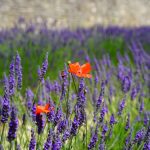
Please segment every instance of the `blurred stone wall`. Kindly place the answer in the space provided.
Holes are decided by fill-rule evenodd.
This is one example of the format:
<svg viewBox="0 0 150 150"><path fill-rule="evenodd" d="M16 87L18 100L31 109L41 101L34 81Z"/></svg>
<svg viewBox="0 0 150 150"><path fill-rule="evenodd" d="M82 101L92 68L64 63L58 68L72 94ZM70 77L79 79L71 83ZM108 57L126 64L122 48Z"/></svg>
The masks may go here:
<svg viewBox="0 0 150 150"><path fill-rule="evenodd" d="M63 27L67 27L74 28L78 26L84 26L86 27L91 26L94 24L110 25L131 26L150 25L150 0L0 0L0 28L7 27L11 27L17 20L20 16L24 17L27 21L31 20L34 22L40 22L43 20L47 20L48 25L51 26L60 28Z"/></svg>

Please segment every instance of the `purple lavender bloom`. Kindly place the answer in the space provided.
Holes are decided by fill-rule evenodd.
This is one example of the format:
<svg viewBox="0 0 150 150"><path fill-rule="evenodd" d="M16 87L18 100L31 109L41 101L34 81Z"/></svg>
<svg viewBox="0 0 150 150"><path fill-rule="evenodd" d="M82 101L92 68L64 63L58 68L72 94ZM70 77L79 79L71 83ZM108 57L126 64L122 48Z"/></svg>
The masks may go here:
<svg viewBox="0 0 150 150"><path fill-rule="evenodd" d="M62 137L62 142L65 142L70 136L70 132L67 128L67 131L66 129Z"/></svg>
<svg viewBox="0 0 150 150"><path fill-rule="evenodd" d="M11 112L11 116L9 125L9 129L7 138L9 142L13 141L16 137L17 127L18 129L18 124L17 111L15 107L13 105Z"/></svg>
<svg viewBox="0 0 150 150"><path fill-rule="evenodd" d="M52 146L52 150L60 150L62 146L62 142L59 136L60 135L55 135Z"/></svg>
<svg viewBox="0 0 150 150"><path fill-rule="evenodd" d="M139 142L143 140L144 138L144 130L142 129L138 131L135 136L134 141L135 142Z"/></svg>
<svg viewBox="0 0 150 150"><path fill-rule="evenodd" d="M71 100L72 98L73 102L76 98L77 97L75 93L73 93L72 96Z"/></svg>
<svg viewBox="0 0 150 150"><path fill-rule="evenodd" d="M17 80L17 88L20 89L21 89L22 85L22 72L21 59L18 52L17 51L15 62L15 72Z"/></svg>
<svg viewBox="0 0 150 150"><path fill-rule="evenodd" d="M147 113L145 113L144 116L144 125L147 126L149 122L149 118Z"/></svg>
<svg viewBox="0 0 150 150"><path fill-rule="evenodd" d="M112 127L116 122L114 115L113 113L110 117L110 122L109 123Z"/></svg>
<svg viewBox="0 0 150 150"><path fill-rule="evenodd" d="M13 59L10 65L9 72L9 95L12 96L14 94L15 90L15 72L14 59Z"/></svg>
<svg viewBox="0 0 150 150"><path fill-rule="evenodd" d="M55 113L54 123L55 127L61 120L63 115L61 107L59 109L58 107L56 114Z"/></svg>
<svg viewBox="0 0 150 150"><path fill-rule="evenodd" d="M32 106L32 112L31 113L33 121L36 121L36 105L34 103Z"/></svg>
<svg viewBox="0 0 150 150"><path fill-rule="evenodd" d="M122 85L122 90L125 94L126 93L130 90L131 84L131 82L128 76L126 76L123 78Z"/></svg>
<svg viewBox="0 0 150 150"><path fill-rule="evenodd" d="M62 87L62 91L60 99L61 102L65 97L66 93L68 84L67 75L67 71L65 71L67 70L63 71L62 79L63 79Z"/></svg>
<svg viewBox="0 0 150 150"><path fill-rule="evenodd" d="M8 120L10 112L10 102L8 98L9 97L7 97L4 95L2 107L1 117L1 121L2 123L6 123Z"/></svg>
<svg viewBox="0 0 150 150"><path fill-rule="evenodd" d="M79 113L77 114L78 116L79 126L81 126L84 122L85 124L86 118L86 114L84 109L81 109Z"/></svg>
<svg viewBox="0 0 150 150"><path fill-rule="evenodd" d="M38 128L38 134L41 134L43 132L44 126L44 122L43 118L41 114L37 114L36 117L36 124Z"/></svg>
<svg viewBox="0 0 150 150"><path fill-rule="evenodd" d="M56 82L55 80L54 85L54 90L56 94L59 94L60 90L60 86L57 80Z"/></svg>
<svg viewBox="0 0 150 150"><path fill-rule="evenodd" d="M97 128L96 130L92 137L88 146L88 150L89 150L95 147L96 145L96 143L98 140Z"/></svg>
<svg viewBox="0 0 150 150"><path fill-rule="evenodd" d="M101 136L104 137L105 137L105 135L108 130L108 128L107 123L103 125Z"/></svg>
<svg viewBox="0 0 150 150"><path fill-rule="evenodd" d="M144 144L143 150L150 150L150 140L148 141Z"/></svg>
<svg viewBox="0 0 150 150"><path fill-rule="evenodd" d="M3 80L4 84L4 90L5 96L9 97L9 82L7 77L5 73L4 75L4 82Z"/></svg>
<svg viewBox="0 0 150 150"><path fill-rule="evenodd" d="M55 115L55 111L54 110L50 111L48 114L47 112L48 121L50 122L54 122Z"/></svg>
<svg viewBox="0 0 150 150"><path fill-rule="evenodd" d="M36 146L36 142L34 130L32 128L31 133L31 138L29 146L29 150L35 150Z"/></svg>
<svg viewBox="0 0 150 150"><path fill-rule="evenodd" d="M85 108L86 102L86 98L85 93L86 95L87 90L84 90L84 91L80 93L80 96L78 100L78 108L83 109Z"/></svg>
<svg viewBox="0 0 150 150"><path fill-rule="evenodd" d="M72 123L71 130L70 129L70 134L74 136L77 134L77 130L79 126L79 122L77 117L75 115L74 120Z"/></svg>
<svg viewBox="0 0 150 150"><path fill-rule="evenodd" d="M95 83L94 81L95 85L94 86L96 87L99 81L98 76L96 74L94 79Z"/></svg>
<svg viewBox="0 0 150 150"><path fill-rule="evenodd" d="M41 77L42 75L40 66L38 66L38 70L37 71L39 80L41 81Z"/></svg>
<svg viewBox="0 0 150 150"><path fill-rule="evenodd" d="M137 95L137 91L136 87L133 87L131 91L131 100L134 100L135 99Z"/></svg>
<svg viewBox="0 0 150 150"><path fill-rule="evenodd" d="M102 109L100 113L100 122L103 122L106 112L107 114L107 109L105 105L105 103L102 107Z"/></svg>
<svg viewBox="0 0 150 150"><path fill-rule="evenodd" d="M19 53L17 52L15 60L15 72L16 76L18 76L21 63L21 59Z"/></svg>
<svg viewBox="0 0 150 150"><path fill-rule="evenodd" d="M26 104L28 109L31 110L33 103L32 101L34 97L34 95L31 89L29 87L26 91Z"/></svg>
<svg viewBox="0 0 150 150"><path fill-rule="evenodd" d="M142 113L144 109L144 101L142 101L140 107L139 112Z"/></svg>
<svg viewBox="0 0 150 150"><path fill-rule="evenodd" d="M124 67L121 62L120 64L119 62L118 69L118 74L117 75L118 79L122 81L124 77Z"/></svg>
<svg viewBox="0 0 150 150"><path fill-rule="evenodd" d="M100 149L98 150L105 150L105 146L104 139L102 138L98 148Z"/></svg>
<svg viewBox="0 0 150 150"><path fill-rule="evenodd" d="M110 85L109 90L110 97L112 97L115 93L115 89L113 85Z"/></svg>
<svg viewBox="0 0 150 150"><path fill-rule="evenodd" d="M47 52L44 62L42 64L41 71L39 75L41 75L39 77L41 78L39 78L41 82L43 80L45 75L48 68L48 54Z"/></svg>
<svg viewBox="0 0 150 150"><path fill-rule="evenodd" d="M126 132L130 127L130 114L128 114L128 116L125 128Z"/></svg>
<svg viewBox="0 0 150 150"><path fill-rule="evenodd" d="M52 144L53 132L51 128L50 131L49 131L47 139L44 145L44 150L48 150L51 149Z"/></svg>
<svg viewBox="0 0 150 150"><path fill-rule="evenodd" d="M0 95L0 116L1 118L2 109L2 105L3 99Z"/></svg>
<svg viewBox="0 0 150 150"><path fill-rule="evenodd" d="M120 103L118 109L118 115L121 115L123 110L125 106L125 98L123 98L123 99Z"/></svg>
<svg viewBox="0 0 150 150"><path fill-rule="evenodd" d="M98 98L96 106L97 110L99 109L102 102L104 96L105 82L103 80L101 84L101 89L99 98Z"/></svg>
<svg viewBox="0 0 150 150"><path fill-rule="evenodd" d="M67 120L65 119L61 121L58 125L57 129L59 133L62 133L65 129L67 125Z"/></svg>
<svg viewBox="0 0 150 150"><path fill-rule="evenodd" d="M124 149L127 150L128 150L128 147L132 145L129 144L131 144L132 134L132 128L131 130L127 137L126 137Z"/></svg>

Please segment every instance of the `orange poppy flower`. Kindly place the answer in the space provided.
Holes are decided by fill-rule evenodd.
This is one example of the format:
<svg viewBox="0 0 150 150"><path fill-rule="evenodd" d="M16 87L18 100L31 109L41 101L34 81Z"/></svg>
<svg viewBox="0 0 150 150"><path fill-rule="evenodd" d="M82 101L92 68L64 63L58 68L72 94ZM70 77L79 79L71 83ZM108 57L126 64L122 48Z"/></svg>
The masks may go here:
<svg viewBox="0 0 150 150"><path fill-rule="evenodd" d="M52 110L54 110L54 107L50 107L50 104L46 104L45 106L37 105L36 108L36 114L47 113L48 113Z"/></svg>
<svg viewBox="0 0 150 150"><path fill-rule="evenodd" d="M77 63L70 63L69 66L69 70L68 71L73 74L74 74L79 77L89 78L93 77L91 76L93 75L89 74L91 70L91 66L90 63L86 63L80 66L79 62L75 62Z"/></svg>

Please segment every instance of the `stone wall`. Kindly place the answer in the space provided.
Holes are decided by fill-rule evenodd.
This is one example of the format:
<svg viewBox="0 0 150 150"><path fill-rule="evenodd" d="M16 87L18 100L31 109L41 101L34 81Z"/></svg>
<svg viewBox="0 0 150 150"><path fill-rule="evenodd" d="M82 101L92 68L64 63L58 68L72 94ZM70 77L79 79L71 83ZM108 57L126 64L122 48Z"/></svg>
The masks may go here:
<svg viewBox="0 0 150 150"><path fill-rule="evenodd" d="M23 16L27 21L31 20L36 22L40 22L43 20L47 20L49 26L62 27L69 27L73 28L79 26L87 26L85 27L91 26L94 24L110 25L131 26L150 25L150 0L0 0L0 28L7 27L11 27L17 21L18 17Z"/></svg>

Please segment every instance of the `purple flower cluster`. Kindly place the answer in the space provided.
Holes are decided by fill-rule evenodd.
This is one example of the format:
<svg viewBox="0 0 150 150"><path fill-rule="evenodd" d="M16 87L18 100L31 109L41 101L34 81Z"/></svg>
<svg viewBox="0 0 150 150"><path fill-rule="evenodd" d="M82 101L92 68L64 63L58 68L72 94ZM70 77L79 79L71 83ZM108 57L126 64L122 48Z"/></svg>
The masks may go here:
<svg viewBox="0 0 150 150"><path fill-rule="evenodd" d="M120 103L118 109L118 115L121 115L123 110L125 106L125 99L127 98L123 98L123 99Z"/></svg>
<svg viewBox="0 0 150 150"><path fill-rule="evenodd" d="M15 63L15 73L17 80L17 88L20 89L21 89L22 85L22 72L21 59L19 55L19 53L16 54Z"/></svg>
<svg viewBox="0 0 150 150"><path fill-rule="evenodd" d="M44 122L43 118L41 114L37 114L36 117L36 123L38 130L37 128L38 134L41 134L43 132L44 126Z"/></svg>
<svg viewBox="0 0 150 150"><path fill-rule="evenodd" d="M48 135L47 139L44 145L44 150L48 150L51 149L52 145L52 139L53 141L52 137L53 139L53 133L52 129L50 129Z"/></svg>
<svg viewBox="0 0 150 150"><path fill-rule="evenodd" d="M34 130L32 128L31 133L31 138L29 146L29 150L35 150L36 146L36 142Z"/></svg>
<svg viewBox="0 0 150 150"><path fill-rule="evenodd" d="M10 102L8 97L6 96L4 96L2 106L1 119L2 124L3 123L6 123L8 120L10 112Z"/></svg>
<svg viewBox="0 0 150 150"><path fill-rule="evenodd" d="M15 64L14 59L13 59L10 65L9 74L9 94L11 97L14 93L15 91Z"/></svg>
<svg viewBox="0 0 150 150"><path fill-rule="evenodd" d="M139 40L137 43L128 43L129 47L133 55L133 59L128 57L127 53L125 51L125 57L120 53L118 53L118 61L115 66L111 60L111 55L107 54L100 59L98 57L94 58L95 68L95 79L87 79L69 75L67 67L55 81L51 81L48 77L45 81L44 78L48 69L48 53L38 72L40 82L37 88L26 88L25 98L22 94L25 88L21 91L17 92L22 86L22 74L21 59L18 53L11 63L9 70L9 76L4 75L4 92L0 92L5 95L0 98L0 118L2 125L2 131L0 144L4 146L4 149L9 148L4 140L8 139L10 147L18 132L22 131L28 134L28 130L32 125L31 137L28 149L32 150L39 149L49 150L72 149L77 149L79 145L81 149L98 149L102 150L107 149L124 149L126 150L139 148L148 149L150 144L149 111L148 99L149 97L149 84L148 73L150 64L148 60L150 57L143 50ZM54 33L49 33L48 29L39 31L44 36L49 35L48 41L55 40L56 43L63 41L63 44L68 44L71 34L74 39L79 37L79 44L74 41L77 45L71 49L73 50L84 44L90 35L94 33L92 28L89 33L87 30L78 29L76 32L68 31L61 31L57 33L62 37L60 38L56 38ZM18 137L15 143L15 148L19 150L23 140ZM104 34L110 34L114 33L114 29L103 30ZM25 31L28 33L32 33L34 29L32 26ZM59 44L54 47L52 44L52 51L55 52L55 49L60 49ZM74 55L84 55L83 51L78 52ZM14 106L18 106L19 111L18 115ZM56 64L52 62L49 64L54 68ZM129 65L132 60L134 64L134 66ZM83 70L88 72L83 64ZM18 126L23 128L17 131ZM18 120L23 121L18 125ZM16 29L12 29L12 32L16 32ZM43 48L45 42L40 39L43 44ZM8 124L6 124L9 120L9 127L7 130ZM8 134L6 138L6 132L8 129ZM99 39L100 35L94 38ZM130 32L130 36L135 34ZM100 95L97 94L100 89ZM94 31L98 31L98 27ZM88 57L88 61L92 62ZM102 84L98 84L100 80ZM142 128L138 132L138 128ZM121 96L124 99L120 100ZM24 148L27 149L26 145Z"/></svg>
<svg viewBox="0 0 150 150"><path fill-rule="evenodd" d="M62 142L59 136L60 135L55 135L54 138L52 146L52 150L60 150L62 146Z"/></svg>
<svg viewBox="0 0 150 150"><path fill-rule="evenodd" d="M104 97L105 83L103 80L101 84L101 89L99 97L97 101L96 107L98 111L98 109L99 109Z"/></svg>
<svg viewBox="0 0 150 150"><path fill-rule="evenodd" d="M97 132L99 131L96 130L92 137L88 146L88 150L89 150L95 147L96 143L98 140L98 133Z"/></svg>
<svg viewBox="0 0 150 150"><path fill-rule="evenodd" d="M9 129L7 138L9 142L13 141L16 137L17 127L18 129L18 124L17 111L15 107L13 105L11 112L11 116L9 125Z"/></svg>
<svg viewBox="0 0 150 150"><path fill-rule="evenodd" d="M47 52L44 62L42 63L42 67L38 69L38 72L39 80L43 82L44 78L45 75L48 68L48 54Z"/></svg>

